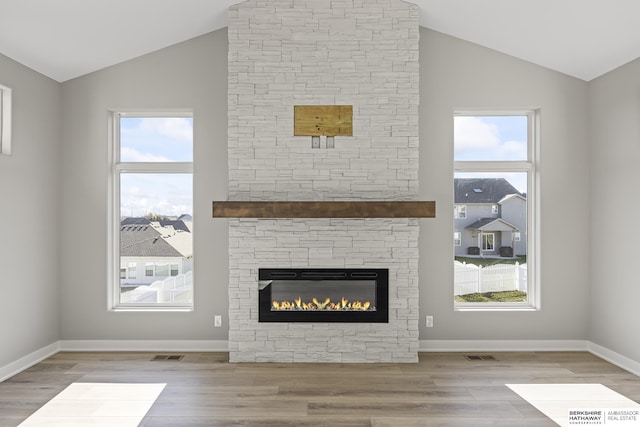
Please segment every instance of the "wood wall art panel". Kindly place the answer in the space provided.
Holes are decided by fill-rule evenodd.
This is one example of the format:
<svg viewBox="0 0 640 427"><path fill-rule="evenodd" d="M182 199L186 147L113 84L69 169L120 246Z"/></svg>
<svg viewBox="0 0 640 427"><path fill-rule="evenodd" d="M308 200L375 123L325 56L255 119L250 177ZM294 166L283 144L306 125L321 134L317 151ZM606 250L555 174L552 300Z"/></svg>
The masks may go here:
<svg viewBox="0 0 640 427"><path fill-rule="evenodd" d="M213 218L347 218L435 218L435 201L339 201L311 202L281 201L275 202L213 201Z"/></svg>
<svg viewBox="0 0 640 427"><path fill-rule="evenodd" d="M294 107L294 136L353 136L352 125L353 107L350 105L299 105Z"/></svg>

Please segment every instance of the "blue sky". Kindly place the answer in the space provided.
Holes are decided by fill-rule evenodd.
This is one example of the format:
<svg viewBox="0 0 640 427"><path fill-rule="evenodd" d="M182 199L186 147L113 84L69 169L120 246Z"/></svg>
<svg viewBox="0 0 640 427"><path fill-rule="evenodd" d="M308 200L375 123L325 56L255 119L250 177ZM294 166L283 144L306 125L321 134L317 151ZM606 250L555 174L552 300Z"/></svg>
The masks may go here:
<svg viewBox="0 0 640 427"><path fill-rule="evenodd" d="M456 161L474 161L527 160L527 116L454 116L454 157Z"/></svg>
<svg viewBox="0 0 640 427"><path fill-rule="evenodd" d="M120 122L121 126L121 162L191 162L193 158L193 120L189 117L138 118L130 117L122 117ZM120 206L121 216L142 216L152 213L168 216L178 216L182 214L193 214L192 174L165 174L161 173L149 174L122 173L120 194L121 198Z"/></svg>
<svg viewBox="0 0 640 427"><path fill-rule="evenodd" d="M121 141L121 162L193 162L193 119L189 117L162 117L150 118L122 117L120 121L121 133L120 137Z"/></svg>

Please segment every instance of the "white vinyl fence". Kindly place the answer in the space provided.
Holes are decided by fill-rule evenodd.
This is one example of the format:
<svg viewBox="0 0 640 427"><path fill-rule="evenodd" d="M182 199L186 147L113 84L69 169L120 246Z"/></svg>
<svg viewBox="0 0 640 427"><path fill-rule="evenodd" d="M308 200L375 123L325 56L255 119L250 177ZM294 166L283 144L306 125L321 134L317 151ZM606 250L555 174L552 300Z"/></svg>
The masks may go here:
<svg viewBox="0 0 640 427"><path fill-rule="evenodd" d="M458 261L454 261L454 296L475 293L510 291L516 290L527 291L527 264L501 264L484 267L463 263Z"/></svg>
<svg viewBox="0 0 640 427"><path fill-rule="evenodd" d="M193 275L191 271L184 274L168 278L164 280L154 282L150 285L146 286L140 286L130 291L121 294L121 303L163 303L167 304L174 303L188 303L193 301Z"/></svg>

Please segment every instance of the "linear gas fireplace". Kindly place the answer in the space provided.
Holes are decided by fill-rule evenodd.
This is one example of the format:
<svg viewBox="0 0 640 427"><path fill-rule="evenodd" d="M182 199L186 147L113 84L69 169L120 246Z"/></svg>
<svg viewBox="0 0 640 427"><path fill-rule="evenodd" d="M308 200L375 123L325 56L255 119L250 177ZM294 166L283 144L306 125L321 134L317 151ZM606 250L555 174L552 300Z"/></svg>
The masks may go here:
<svg viewBox="0 0 640 427"><path fill-rule="evenodd" d="M388 323L388 269L259 269L259 322L347 322L370 323Z"/></svg>

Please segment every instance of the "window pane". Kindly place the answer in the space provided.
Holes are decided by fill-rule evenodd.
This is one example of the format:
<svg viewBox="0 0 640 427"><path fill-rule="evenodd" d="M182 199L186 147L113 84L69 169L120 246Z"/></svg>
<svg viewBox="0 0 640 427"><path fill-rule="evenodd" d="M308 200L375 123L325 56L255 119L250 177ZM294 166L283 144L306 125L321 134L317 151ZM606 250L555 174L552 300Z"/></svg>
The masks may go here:
<svg viewBox="0 0 640 427"><path fill-rule="evenodd" d="M469 116L455 115L454 120L454 161L524 161L528 159L527 151L528 131L528 116Z"/></svg>
<svg viewBox="0 0 640 427"><path fill-rule="evenodd" d="M157 117L151 118L129 117L120 117L120 162L193 162L193 119L189 117Z"/></svg>
<svg viewBox="0 0 640 427"><path fill-rule="evenodd" d="M148 219L156 219L176 217L185 214L191 216L193 203L192 190L192 174L146 173L120 173L120 209L121 217L148 217Z"/></svg>
<svg viewBox="0 0 640 427"><path fill-rule="evenodd" d="M454 193L455 203L466 205L466 218L454 218L454 233L460 236L454 247L454 262L455 272L454 278L455 301L460 302L514 302L527 301L527 172L508 172L476 173L456 172L454 176ZM502 300L486 300L485 293L497 293ZM497 213L493 206L498 206Z"/></svg>
<svg viewBox="0 0 640 427"><path fill-rule="evenodd" d="M135 279L136 275L136 264L130 262L127 271L127 278L131 279Z"/></svg>
<svg viewBox="0 0 640 427"><path fill-rule="evenodd" d="M165 263L158 263L160 264L156 264L156 276L163 277L169 276L169 265Z"/></svg>
<svg viewBox="0 0 640 427"><path fill-rule="evenodd" d="M193 303L192 264L193 253L192 246L192 173L120 173L120 267L139 264L145 266L144 277L131 277L121 281L120 302L127 304L154 304Z"/></svg>
<svg viewBox="0 0 640 427"><path fill-rule="evenodd" d="M483 251L491 252L494 251L494 246L495 234L493 233L486 233L486 232L482 234L483 248L482 246Z"/></svg>
<svg viewBox="0 0 640 427"><path fill-rule="evenodd" d="M152 304L191 306L193 302L192 268L193 264L192 235L193 189L193 118L179 113L146 117L128 113L114 114L115 123L119 126L112 141L117 153L113 167L114 174L113 201L117 213L113 226L119 228L119 251L117 263L121 271L120 281L113 284L115 292L114 304L146 306Z"/></svg>

